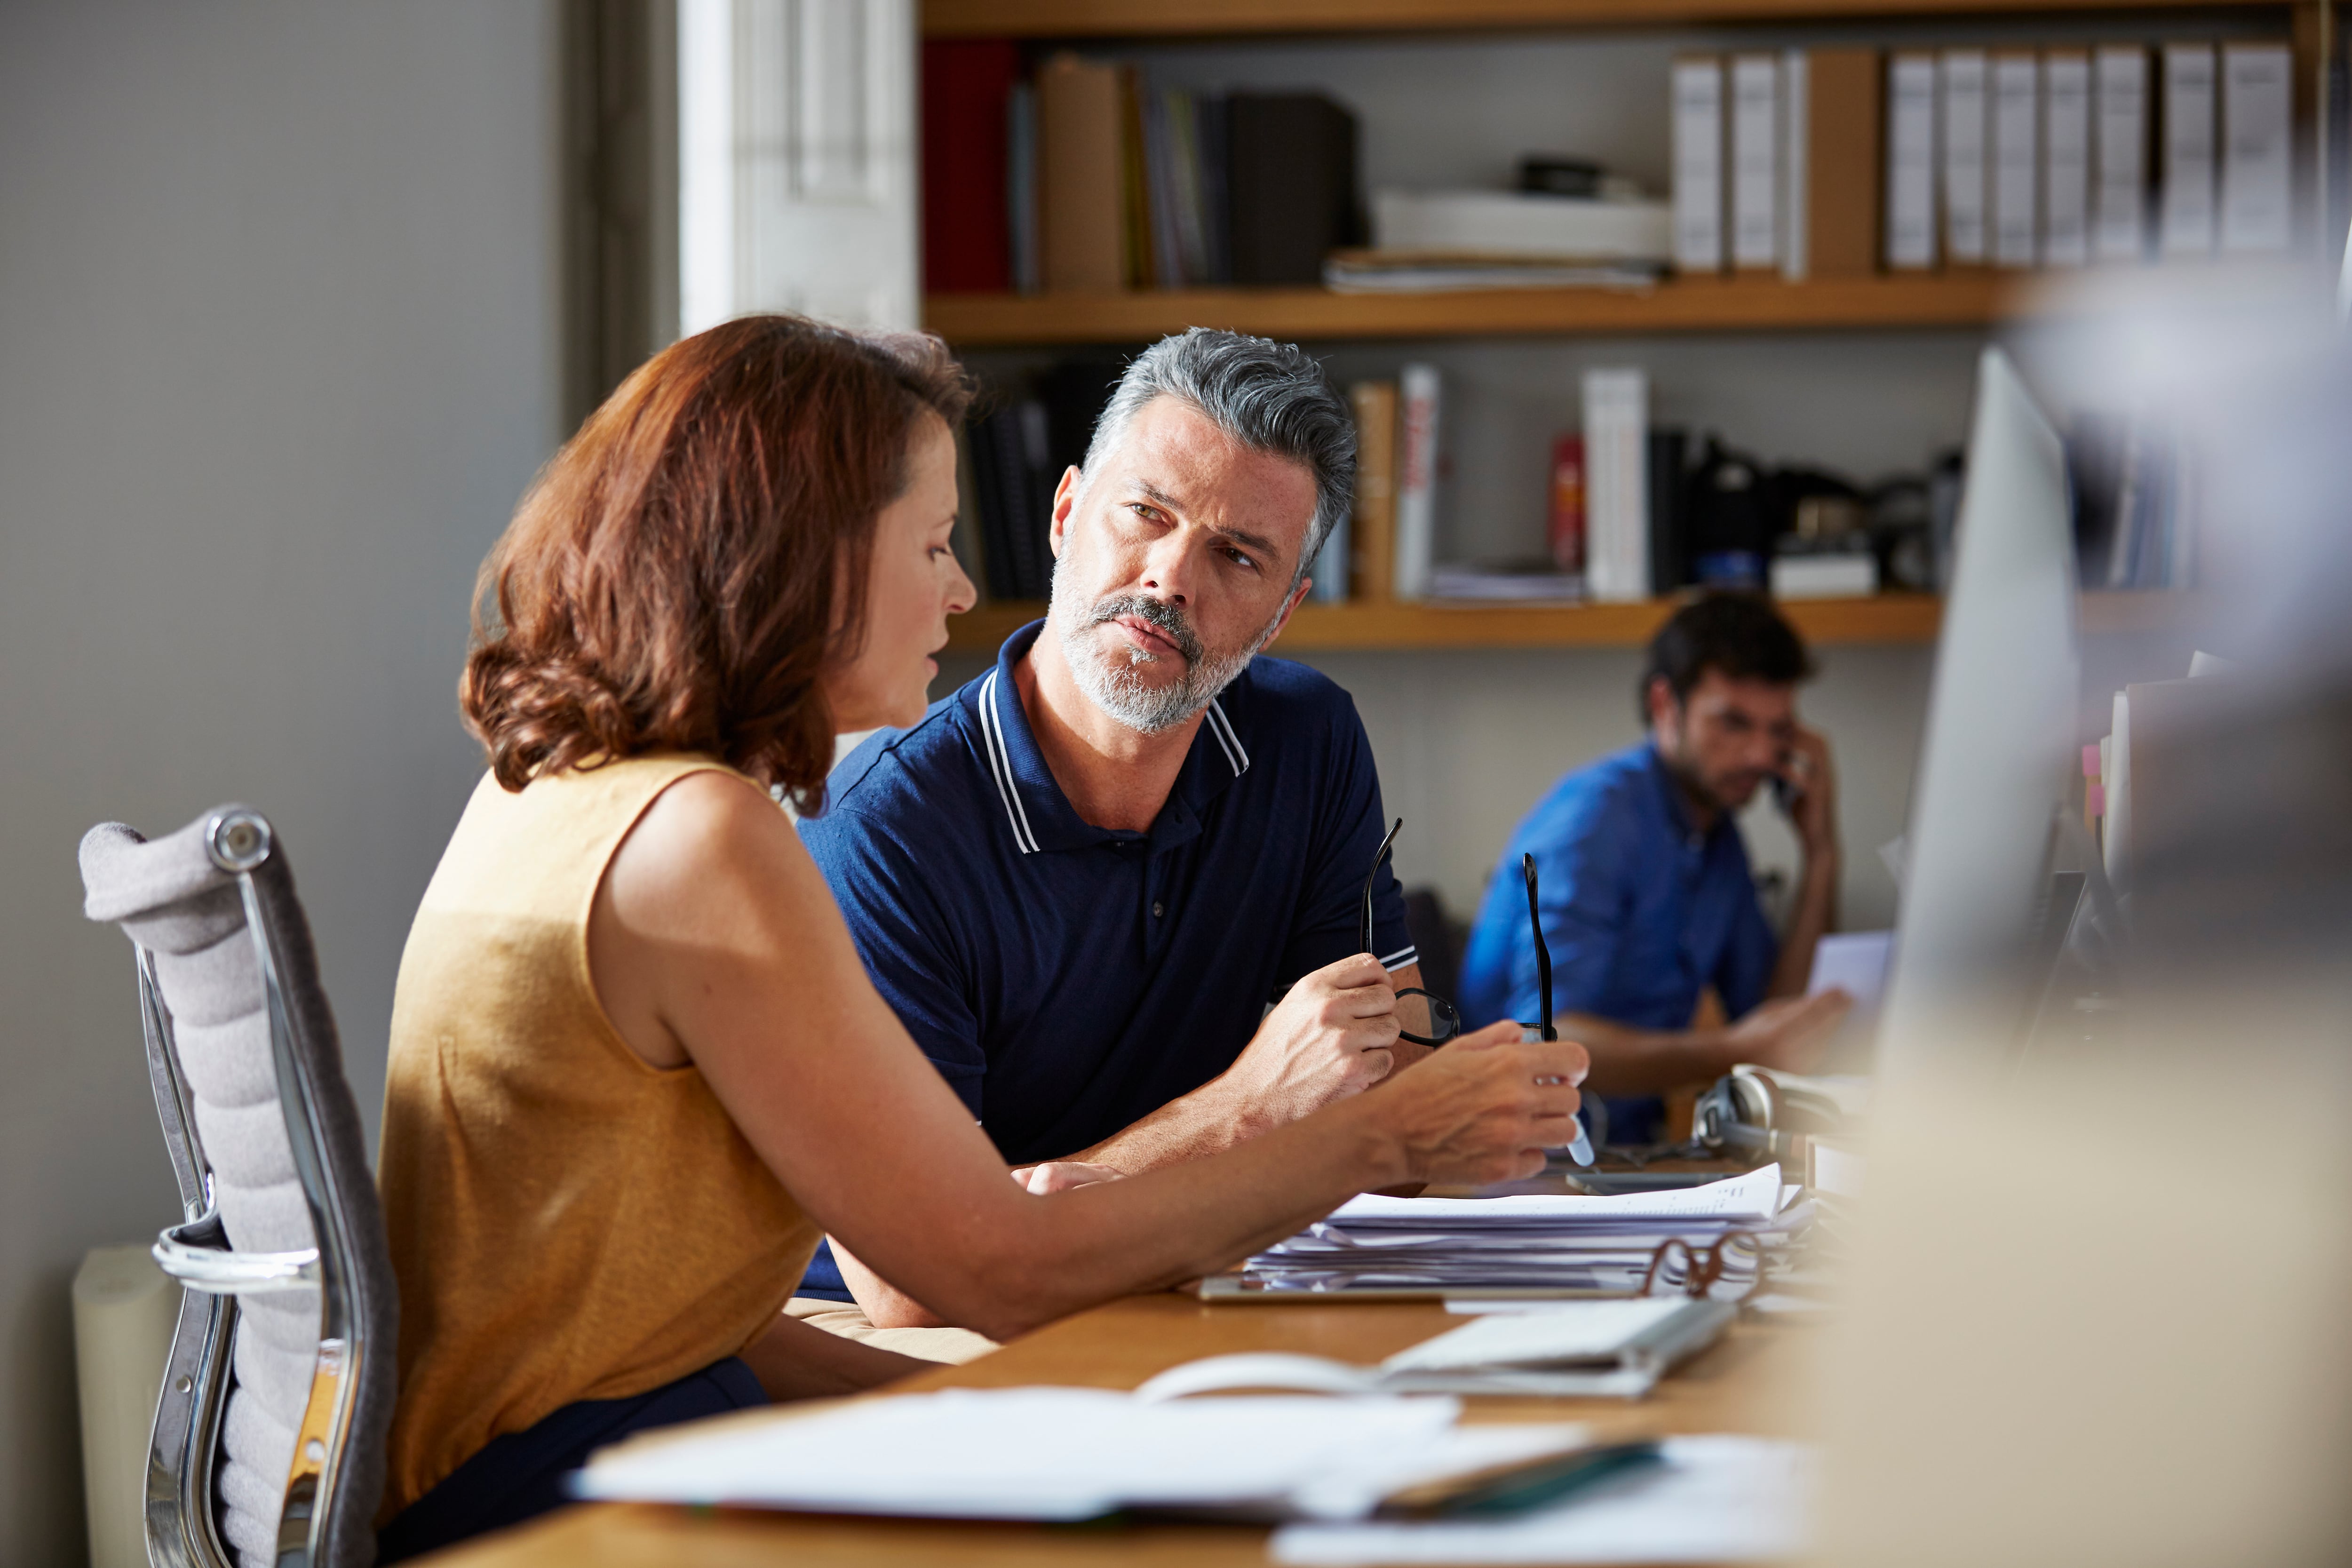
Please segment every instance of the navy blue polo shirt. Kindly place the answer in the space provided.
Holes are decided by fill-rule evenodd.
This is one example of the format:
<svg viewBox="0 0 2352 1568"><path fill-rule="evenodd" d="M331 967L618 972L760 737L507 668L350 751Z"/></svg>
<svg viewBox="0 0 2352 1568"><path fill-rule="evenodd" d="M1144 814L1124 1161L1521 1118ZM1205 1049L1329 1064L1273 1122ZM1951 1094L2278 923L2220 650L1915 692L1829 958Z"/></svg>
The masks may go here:
<svg viewBox="0 0 2352 1568"><path fill-rule="evenodd" d="M1349 695L1315 669L1261 656L1208 707L1168 800L1148 832L1102 830L1079 819L1037 750L1013 674L1043 629L1039 621L1009 637L993 669L931 707L915 728L873 734L835 769L824 812L801 823L801 837L828 881L874 984L1011 1164L1071 1156L1224 1072L1255 1034L1266 1005L1302 975L1360 951L1361 891L1386 826L1371 750ZM1375 891L1375 950L1391 971L1417 962L1396 879L1384 866ZM802 1294L837 1294L831 1256L821 1253Z"/></svg>
<svg viewBox="0 0 2352 1568"><path fill-rule="evenodd" d="M1567 775L1517 825L1492 877L1465 953L1458 1002L1466 1028L1505 1018L1537 1018L1537 972L1520 862L1524 853L1535 855L1546 942L1552 960L1555 1011L1585 1013L1638 1028L1675 1032L1688 1027L1704 987L1714 985L1728 1016L1736 1019L1763 1001L1777 958L1778 941L1762 915L1743 840L1727 813L1700 833L1653 744L1643 742ZM1612 1141L1645 1142L1658 1136L1664 1101L1646 1096L1609 1099Z"/></svg>

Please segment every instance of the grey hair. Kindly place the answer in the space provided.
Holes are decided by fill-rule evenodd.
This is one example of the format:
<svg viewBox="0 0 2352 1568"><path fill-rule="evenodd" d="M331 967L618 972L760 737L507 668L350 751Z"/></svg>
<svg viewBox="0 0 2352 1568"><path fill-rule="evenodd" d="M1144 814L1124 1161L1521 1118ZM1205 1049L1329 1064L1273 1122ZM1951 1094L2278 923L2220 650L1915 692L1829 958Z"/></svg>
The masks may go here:
<svg viewBox="0 0 2352 1568"><path fill-rule="evenodd" d="M1082 467L1088 477L1121 439L1138 411L1160 395L1174 396L1198 411L1228 437L1251 449L1305 463L1316 479L1317 509L1291 584L1304 576L1338 524L1350 513L1354 497L1357 438L1350 410L1315 359L1296 345L1197 326L1155 343L1131 362L1097 423Z"/></svg>

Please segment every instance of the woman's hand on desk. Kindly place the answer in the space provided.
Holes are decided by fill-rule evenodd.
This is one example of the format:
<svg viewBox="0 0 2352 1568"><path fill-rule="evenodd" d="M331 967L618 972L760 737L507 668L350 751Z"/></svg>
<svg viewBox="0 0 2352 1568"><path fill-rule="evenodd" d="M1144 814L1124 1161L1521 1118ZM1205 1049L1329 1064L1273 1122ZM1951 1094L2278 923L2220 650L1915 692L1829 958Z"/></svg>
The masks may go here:
<svg viewBox="0 0 2352 1568"><path fill-rule="evenodd" d="M1480 1184L1527 1177L1544 1168L1546 1148L1567 1145L1576 1134L1574 1118L1590 1058L1583 1046L1571 1041L1523 1041L1517 1023L1505 1022L1474 1032L1396 1075L1394 1087L1361 1101L1378 1114L1406 1156L1406 1181Z"/></svg>

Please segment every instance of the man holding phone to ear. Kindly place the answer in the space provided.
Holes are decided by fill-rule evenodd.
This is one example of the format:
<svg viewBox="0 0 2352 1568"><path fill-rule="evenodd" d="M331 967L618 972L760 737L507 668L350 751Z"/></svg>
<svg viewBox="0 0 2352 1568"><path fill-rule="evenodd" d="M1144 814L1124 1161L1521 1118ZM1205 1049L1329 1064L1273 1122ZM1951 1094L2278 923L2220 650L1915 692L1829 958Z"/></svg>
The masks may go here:
<svg viewBox="0 0 2352 1568"><path fill-rule="evenodd" d="M1586 1089L1607 1104L1611 1142L1642 1143L1661 1138L1664 1091L1710 1081L1742 1061L1803 1072L1814 1066L1852 1002L1842 991L1805 996L1817 941L1834 926L1840 867L1833 774L1827 741L1797 720L1795 688L1813 672L1802 641L1764 598L1719 593L1684 605L1652 640L1637 698L1649 732L1644 742L1567 775L1520 823L1505 849L1470 938L1458 1001L1465 1026L1537 1017L1536 965L1519 863L1532 853L1540 875L1540 912L1554 966L1554 1007L1563 1037L1587 1043L1592 1062ZM1803 854L1796 902L1786 933L1776 937L1763 916L1734 815L1768 784L1778 793ZM1693 1026L1702 992L1714 988L1730 1024Z"/></svg>

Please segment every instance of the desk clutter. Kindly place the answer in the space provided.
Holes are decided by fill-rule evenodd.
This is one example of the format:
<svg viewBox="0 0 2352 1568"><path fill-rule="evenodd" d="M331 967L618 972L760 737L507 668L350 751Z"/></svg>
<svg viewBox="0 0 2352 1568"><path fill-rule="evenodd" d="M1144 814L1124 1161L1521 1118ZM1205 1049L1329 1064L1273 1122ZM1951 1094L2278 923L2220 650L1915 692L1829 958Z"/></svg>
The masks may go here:
<svg viewBox="0 0 2352 1568"><path fill-rule="evenodd" d="M947 1389L940 1392L842 1402L812 1413L768 1412L638 1438L599 1455L572 1482L580 1498L876 1516L1071 1523L1116 1517L1283 1524L1270 1543L1276 1561L1306 1563L1762 1561L1802 1550L1811 1457L1802 1445L1724 1434L1608 1443L1578 1423L1464 1425L1460 1401L1441 1397L1228 1397L1163 1399L1089 1388Z"/></svg>
<svg viewBox="0 0 2352 1568"><path fill-rule="evenodd" d="M1812 1220L1811 1205L1772 1163L1733 1178L1689 1188L1602 1196L1533 1194L1494 1198L1357 1197L1307 1229L1249 1258L1238 1269L1202 1282L1200 1293L1209 1300L1357 1298L1627 1296L1659 1289L1741 1296L1757 1282L1759 1265L1793 1244Z"/></svg>
<svg viewBox="0 0 2352 1568"><path fill-rule="evenodd" d="M1643 1398L1676 1365L1717 1341L1751 1291L1809 1225L1811 1202L1772 1163L1738 1176L1681 1189L1604 1196L1524 1194L1478 1198L1360 1197L1247 1265L1260 1300L1331 1300L1335 1295L1443 1296L1457 1323L1369 1365L1289 1352L1212 1355L1162 1371L1129 1393L1078 1387L957 1388L782 1407L643 1436L598 1454L571 1482L575 1497L827 1514L1066 1523L1110 1519L1274 1523L1273 1559L1294 1563L1748 1562L1785 1558L1805 1549L1812 1458L1805 1445L1726 1434L1605 1440L1580 1421L1464 1422L1464 1396Z"/></svg>

